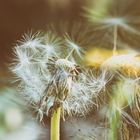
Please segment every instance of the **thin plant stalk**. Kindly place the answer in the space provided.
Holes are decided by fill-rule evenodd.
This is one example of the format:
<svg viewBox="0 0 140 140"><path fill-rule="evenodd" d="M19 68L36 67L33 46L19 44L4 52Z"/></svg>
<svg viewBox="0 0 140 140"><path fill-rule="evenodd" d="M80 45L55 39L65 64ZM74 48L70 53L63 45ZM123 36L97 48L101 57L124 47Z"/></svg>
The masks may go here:
<svg viewBox="0 0 140 140"><path fill-rule="evenodd" d="M116 55L117 53L117 38L118 30L118 26L116 24L114 27L114 38L113 45L114 43L113 50L113 55Z"/></svg>
<svg viewBox="0 0 140 140"><path fill-rule="evenodd" d="M110 126L109 139L112 140L117 140L118 138L118 129L119 125L120 115L117 109L115 108L117 107L113 107L113 109L111 106L109 117L110 115L109 122ZM117 41L118 27L116 24L114 27L114 34L113 32L114 36L113 45L114 43L113 50L113 55L117 55ZM116 98L117 102L118 102L118 101ZM114 104L110 105L113 106L113 105Z"/></svg>
<svg viewBox="0 0 140 140"><path fill-rule="evenodd" d="M110 127L109 134L109 138L107 139L112 140L118 140L118 130L120 123L120 115L118 111L119 110L112 108L114 109L110 109L110 116L109 121Z"/></svg>
<svg viewBox="0 0 140 140"><path fill-rule="evenodd" d="M51 118L51 140L60 140L60 122L61 108L60 107L58 108L57 109L53 114Z"/></svg>

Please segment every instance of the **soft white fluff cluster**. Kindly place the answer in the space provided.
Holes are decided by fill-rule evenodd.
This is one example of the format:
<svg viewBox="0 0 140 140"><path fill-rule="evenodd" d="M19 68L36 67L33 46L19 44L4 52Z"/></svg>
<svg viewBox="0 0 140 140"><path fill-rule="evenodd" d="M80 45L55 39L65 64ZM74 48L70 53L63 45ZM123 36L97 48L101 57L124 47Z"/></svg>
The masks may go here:
<svg viewBox="0 0 140 140"><path fill-rule="evenodd" d="M48 115L52 113L57 108L61 106L64 114L72 115L74 114L83 116L86 115L95 104L93 98L104 89L106 84L108 80L106 76L106 72L101 72L101 74L97 77L94 76L94 72L91 68L87 68L80 64L78 65L79 59L83 58L83 50L74 42L69 38L65 36L64 38L60 38L50 32L49 31L46 35L42 35L38 33L36 34L27 36L27 35L24 36L24 40L19 43L15 48L15 56L16 56L14 64L11 68L17 77L17 80L20 81L19 88L20 92L25 96L27 100L38 114L37 118L41 121L44 115ZM90 69L87 73L85 69Z"/></svg>

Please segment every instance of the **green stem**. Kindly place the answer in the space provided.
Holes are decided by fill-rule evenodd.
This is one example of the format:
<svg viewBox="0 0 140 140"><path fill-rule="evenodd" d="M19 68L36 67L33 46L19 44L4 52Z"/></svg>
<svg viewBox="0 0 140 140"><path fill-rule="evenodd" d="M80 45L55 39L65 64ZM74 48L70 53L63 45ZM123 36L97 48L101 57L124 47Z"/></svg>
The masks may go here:
<svg viewBox="0 0 140 140"><path fill-rule="evenodd" d="M116 111L114 115L114 117L113 115L110 119L110 127L109 140L118 140L118 136L119 122L119 113Z"/></svg>
<svg viewBox="0 0 140 140"><path fill-rule="evenodd" d="M60 107L55 111L57 112L54 112L51 118L51 140L60 140L60 120L61 108Z"/></svg>
<svg viewBox="0 0 140 140"><path fill-rule="evenodd" d="M116 55L117 53L117 40L118 28L116 24L114 27L114 39L113 43L114 41L113 51L113 55Z"/></svg>

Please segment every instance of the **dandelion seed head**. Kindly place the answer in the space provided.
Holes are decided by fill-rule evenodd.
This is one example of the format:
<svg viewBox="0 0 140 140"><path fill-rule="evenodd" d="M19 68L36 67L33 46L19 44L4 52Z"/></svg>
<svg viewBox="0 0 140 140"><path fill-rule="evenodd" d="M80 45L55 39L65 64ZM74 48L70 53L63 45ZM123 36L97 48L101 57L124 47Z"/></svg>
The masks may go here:
<svg viewBox="0 0 140 140"><path fill-rule="evenodd" d="M122 26L126 24L127 24L127 22L126 18L118 16L116 16L108 15L108 12L106 11L107 12L103 11L97 12L94 8L93 10L93 6L91 10L91 8L85 8L86 13L85 15L88 19L89 20L94 23L97 24L103 24L108 26L106 27L111 26ZM100 4L99 7L101 6ZM102 7L101 9L103 9Z"/></svg>
<svg viewBox="0 0 140 140"><path fill-rule="evenodd" d="M17 77L17 80L19 80L19 84L18 88L19 92L23 95L28 104L31 104L32 108L36 112L38 120L42 122L44 115L49 116L60 106L65 113L63 114L84 116L88 114L94 106L98 106L92 100L95 93L98 94L105 86L107 81L105 80L106 74L102 72L101 77L96 78L89 74L89 75L84 73L82 67L77 62L76 57L74 57L73 52L82 57L81 52L81 48L75 44L70 39L65 41L66 45L64 51L61 47L62 40L51 33L49 33L43 37L35 36L27 37L25 38L26 42L18 45L15 49L15 56L16 56L14 64L11 68L13 72ZM65 51L66 57L64 57L63 52Z"/></svg>
<svg viewBox="0 0 140 140"><path fill-rule="evenodd" d="M65 59L57 59L52 66L52 69L56 69L54 71L56 72L52 73L52 77L45 91L45 95L46 94L43 100L44 100L48 103L46 104L47 106L47 115L49 111L49 109L53 108L54 109L63 104L63 102L71 93L72 85L72 81L74 77L78 74L76 70L75 64ZM41 108L43 105L44 104L41 104ZM49 103L49 107L48 105Z"/></svg>
<svg viewBox="0 0 140 140"><path fill-rule="evenodd" d="M106 69L115 71L118 70L124 74L131 76L134 76L132 75L136 76L137 74L137 77L140 73L139 68L140 70L140 64L139 57L137 57L137 54L128 54L124 55L119 55L113 56L109 58L104 62L103 63L101 66L102 68L106 68Z"/></svg>

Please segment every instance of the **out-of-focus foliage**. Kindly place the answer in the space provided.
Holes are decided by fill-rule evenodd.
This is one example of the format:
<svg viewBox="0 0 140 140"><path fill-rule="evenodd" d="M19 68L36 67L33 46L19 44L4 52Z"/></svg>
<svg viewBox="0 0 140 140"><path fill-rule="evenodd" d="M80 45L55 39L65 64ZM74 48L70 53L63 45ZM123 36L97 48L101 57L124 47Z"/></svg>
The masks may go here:
<svg viewBox="0 0 140 140"><path fill-rule="evenodd" d="M0 90L0 136L6 135L5 134L19 129L21 126L24 120L23 114L21 109L21 105L20 107L16 102L16 99L14 98L15 94L15 91L12 89L8 88L4 88Z"/></svg>
<svg viewBox="0 0 140 140"><path fill-rule="evenodd" d="M40 126L36 124L34 120L25 113L25 110L23 102L16 96L16 92L14 89L10 88L2 88L4 89L0 89L0 140L36 140L41 138L46 137L46 135L44 131ZM40 135L41 133L41 137L39 137Z"/></svg>

